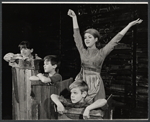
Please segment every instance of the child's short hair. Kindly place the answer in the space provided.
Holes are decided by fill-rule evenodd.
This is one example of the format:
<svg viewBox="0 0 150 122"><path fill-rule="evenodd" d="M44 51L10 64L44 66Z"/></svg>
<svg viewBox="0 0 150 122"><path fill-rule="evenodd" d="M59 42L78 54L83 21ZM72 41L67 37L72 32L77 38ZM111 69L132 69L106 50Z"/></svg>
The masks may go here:
<svg viewBox="0 0 150 122"><path fill-rule="evenodd" d="M85 92L88 92L88 86L86 82L84 81L78 81L80 82L75 82L70 88L71 91L74 87L75 88L80 87L78 88L82 91L81 92L87 91Z"/></svg>
<svg viewBox="0 0 150 122"><path fill-rule="evenodd" d="M24 48L33 49L33 48L32 44L28 41L23 41L17 46L21 49Z"/></svg>
<svg viewBox="0 0 150 122"><path fill-rule="evenodd" d="M60 58L59 60L58 56L54 55L49 55L44 57L44 61L50 61L52 65L57 65L56 70L59 68L60 64Z"/></svg>

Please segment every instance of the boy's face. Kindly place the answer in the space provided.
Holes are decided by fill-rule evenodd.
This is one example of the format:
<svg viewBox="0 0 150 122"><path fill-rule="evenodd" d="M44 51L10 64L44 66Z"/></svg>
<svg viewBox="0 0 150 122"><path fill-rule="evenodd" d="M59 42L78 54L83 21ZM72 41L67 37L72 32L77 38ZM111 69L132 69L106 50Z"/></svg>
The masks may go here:
<svg viewBox="0 0 150 122"><path fill-rule="evenodd" d="M86 92L81 92L80 88L76 87L77 88L73 88L71 91L71 99L72 103L84 102L83 101L86 95Z"/></svg>
<svg viewBox="0 0 150 122"><path fill-rule="evenodd" d="M20 51L22 56L25 57L30 57L32 52L33 52L33 49L23 48L21 48Z"/></svg>
<svg viewBox="0 0 150 122"><path fill-rule="evenodd" d="M44 71L47 73L49 73L53 71L54 69L55 71L56 65L52 65L51 62L52 61L49 61L45 60L44 63Z"/></svg>

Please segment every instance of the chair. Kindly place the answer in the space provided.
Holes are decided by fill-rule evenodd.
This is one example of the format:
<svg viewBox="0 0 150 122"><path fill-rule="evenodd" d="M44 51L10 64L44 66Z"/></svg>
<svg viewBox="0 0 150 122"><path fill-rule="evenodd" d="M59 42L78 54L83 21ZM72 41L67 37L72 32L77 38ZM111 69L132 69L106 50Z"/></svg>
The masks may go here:
<svg viewBox="0 0 150 122"><path fill-rule="evenodd" d="M105 119L109 119L112 120L113 118L113 105L112 107L113 99L113 95L111 94L107 99L108 109L106 110L103 118Z"/></svg>

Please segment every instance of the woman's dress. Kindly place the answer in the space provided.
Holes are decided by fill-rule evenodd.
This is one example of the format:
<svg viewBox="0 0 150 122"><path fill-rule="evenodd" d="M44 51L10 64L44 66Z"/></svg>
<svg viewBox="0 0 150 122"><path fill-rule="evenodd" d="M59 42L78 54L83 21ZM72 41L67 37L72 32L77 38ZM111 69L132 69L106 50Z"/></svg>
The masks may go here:
<svg viewBox="0 0 150 122"><path fill-rule="evenodd" d="M70 86L71 88L76 82L80 82L81 80L85 81L88 85L89 89L88 92L88 96L86 97L86 101L90 103L98 99L101 99L106 97L105 94L104 84L100 74L101 74L101 71L104 60L107 55L111 52L121 39L122 39L123 35L119 34L119 33L107 44L102 48L100 49L94 48L96 49L84 48L82 38L80 34L79 28L76 29L74 29L74 39L78 50L80 54L81 62L81 69L79 73L76 77L75 80Z"/></svg>

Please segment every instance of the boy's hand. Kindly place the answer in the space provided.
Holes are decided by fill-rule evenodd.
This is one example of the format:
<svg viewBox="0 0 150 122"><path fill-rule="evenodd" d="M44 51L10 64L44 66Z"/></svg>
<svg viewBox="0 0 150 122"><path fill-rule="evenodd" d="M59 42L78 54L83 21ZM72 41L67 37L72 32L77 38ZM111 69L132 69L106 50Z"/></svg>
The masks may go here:
<svg viewBox="0 0 150 122"><path fill-rule="evenodd" d="M9 66L16 67L19 65L15 62L9 62Z"/></svg>
<svg viewBox="0 0 150 122"><path fill-rule="evenodd" d="M58 104L57 107L57 109L58 113L63 114L65 110L64 106L62 104Z"/></svg>
<svg viewBox="0 0 150 122"><path fill-rule="evenodd" d="M69 9L68 12L68 16L72 17L72 18L76 16L75 12L73 10Z"/></svg>
<svg viewBox="0 0 150 122"><path fill-rule="evenodd" d="M8 62L13 58L14 54L12 53L8 53L4 56L4 60Z"/></svg>
<svg viewBox="0 0 150 122"><path fill-rule="evenodd" d="M134 25L142 23L143 20L138 18L138 19L129 23L131 26L135 26Z"/></svg>
<svg viewBox="0 0 150 122"><path fill-rule="evenodd" d="M89 119L91 117L89 115L90 111L87 106L86 109L84 111L83 115L83 119Z"/></svg>
<svg viewBox="0 0 150 122"><path fill-rule="evenodd" d="M35 76L32 76L28 79L32 81L36 81L40 80L39 77Z"/></svg>

